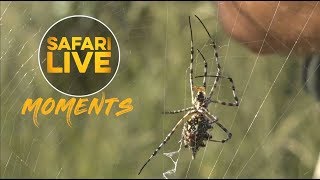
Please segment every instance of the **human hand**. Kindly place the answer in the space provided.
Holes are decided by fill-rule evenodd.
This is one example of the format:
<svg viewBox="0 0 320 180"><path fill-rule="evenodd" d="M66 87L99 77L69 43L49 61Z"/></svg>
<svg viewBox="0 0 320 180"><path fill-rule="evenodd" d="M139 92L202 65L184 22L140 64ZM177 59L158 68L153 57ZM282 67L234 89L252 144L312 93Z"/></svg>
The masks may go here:
<svg viewBox="0 0 320 180"><path fill-rule="evenodd" d="M277 53L280 54L288 54L293 47L296 41L297 41L292 53L302 55L307 55L320 52L320 5L317 5L317 2L258 2L241 1L237 2L218 2L219 14L219 19L225 31L231 35L231 37L238 41L251 50L256 53L269 54ZM265 41L262 47L262 45L264 38Z"/></svg>

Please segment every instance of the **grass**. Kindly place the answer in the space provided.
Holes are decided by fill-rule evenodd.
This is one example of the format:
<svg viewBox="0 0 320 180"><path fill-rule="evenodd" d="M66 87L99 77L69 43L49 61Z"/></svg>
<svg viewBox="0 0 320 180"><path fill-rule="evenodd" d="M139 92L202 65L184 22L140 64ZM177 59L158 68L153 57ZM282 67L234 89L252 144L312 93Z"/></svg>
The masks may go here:
<svg viewBox="0 0 320 180"><path fill-rule="evenodd" d="M12 2L3 17L1 24L1 53L6 52L1 62L1 177L66 178L161 178L163 172L172 168L173 163L161 153L177 150L181 128L177 131L169 142L144 170L141 175L137 176L139 168L161 142L182 115L161 115L161 111L190 106L190 96L187 71L190 56L188 20L189 15L197 14L204 22L220 47L220 59L224 74L233 77L241 103L240 108L216 106L211 106L210 111L219 117L222 124L233 133L232 140L225 144L210 143L206 149L201 149L189 168L192 152L183 148L180 154L180 158L175 178L208 178L235 177L246 178L311 178L318 158L320 143L318 132L319 122L319 103L303 90L300 76L301 64L301 57L290 56L282 70L286 57L277 55L259 57L253 70L257 55L250 52L242 45L232 40L229 44L229 35L224 32L218 22L216 4L209 2L59 2ZM73 127L69 128L65 121L65 114L45 116L39 116L40 129L32 124L32 115L22 116L19 112L26 98L30 97L34 99L41 97L68 98L53 90L44 79L39 71L35 52L46 29L59 19L72 14L83 14L93 16L108 24L118 39L121 50L121 59L120 68L112 83L104 90L106 98L115 97L121 98L132 97L134 110L120 117L113 116L116 109L111 109L111 115L89 116L83 115L72 118ZM196 47L201 48L208 39L200 24L193 18L193 29ZM227 81L223 81L215 97L231 100L232 94ZM211 74L215 73L212 50L205 45L203 52L208 59ZM195 70L196 74L202 72L202 60L197 56ZM225 135L215 128L212 135L219 137ZM9 3L1 2L1 15ZM24 44L24 49L17 55ZM280 70L279 78L275 79ZM102 97L100 92L96 97Z"/></svg>

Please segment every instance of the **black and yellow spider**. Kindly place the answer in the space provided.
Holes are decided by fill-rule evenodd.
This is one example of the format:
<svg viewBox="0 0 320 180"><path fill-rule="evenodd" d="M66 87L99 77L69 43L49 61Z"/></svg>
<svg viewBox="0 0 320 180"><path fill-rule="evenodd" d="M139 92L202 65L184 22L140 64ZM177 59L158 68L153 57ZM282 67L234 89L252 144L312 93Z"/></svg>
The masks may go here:
<svg viewBox="0 0 320 180"><path fill-rule="evenodd" d="M193 37L190 16L189 17L189 24L191 36L191 53L190 74L190 85L192 101L192 106L184 109L173 111L164 112L164 114L174 114L183 112L188 111L177 123L159 146L145 163L140 170L138 174L140 174L144 168L157 153L165 143L169 140L171 136L175 131L178 126L188 117L190 117L185 123L182 132L182 141L185 147L191 149L192 153L192 158L194 158L196 154L200 147L206 147L205 141L219 142L223 143L231 139L232 135L222 124L218 122L218 117L211 115L207 108L210 103L218 103L223 105L232 106L238 106L239 102L235 92L235 87L232 78L223 76L221 76L221 67L218 61L218 55L216 45L206 27L198 16L195 15L206 31L212 43L210 44L214 51L216 64L217 66L217 71L216 75L207 75L207 62L200 50L198 48L197 50L202 57L204 64L204 75L200 76L193 77L193 66L194 56ZM214 91L220 78L225 78L229 80L232 86L233 95L235 102L224 102L219 100L215 100L211 99ZM227 138L222 140L213 140L210 131L213 127L214 124L217 124L223 131L227 133ZM210 91L209 96L206 96L206 77L215 77L213 85ZM193 78L203 77L203 86L198 87L193 85ZM194 91L198 94L194 97Z"/></svg>

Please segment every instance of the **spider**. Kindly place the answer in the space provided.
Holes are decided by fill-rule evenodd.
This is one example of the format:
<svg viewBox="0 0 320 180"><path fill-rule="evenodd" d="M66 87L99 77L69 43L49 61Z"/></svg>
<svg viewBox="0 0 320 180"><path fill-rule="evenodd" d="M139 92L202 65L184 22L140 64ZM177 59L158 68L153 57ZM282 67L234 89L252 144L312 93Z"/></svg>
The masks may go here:
<svg viewBox="0 0 320 180"><path fill-rule="evenodd" d="M195 15L195 16L202 25L208 35L211 42L210 46L213 48L215 57L215 62L217 66L217 71L216 75L207 75L208 64L205 58L199 49L196 50L201 56L204 62L204 75L194 77L193 72L194 53L193 38L190 16L189 17L189 25L191 37L191 60L189 69L190 82L191 98L192 106L184 109L178 110L162 112L165 114L175 114L188 111L177 123L163 141L153 153L150 157L145 163L140 170L138 174L140 174L144 168L151 160L157 153L161 148L170 138L175 131L178 126L186 119L190 117L184 124L182 131L182 140L185 148L189 148L192 152L192 159L194 159L197 152L200 148L206 146L205 141L219 142L223 143L231 139L232 135L222 124L218 122L218 117L211 114L208 109L208 105L212 103L217 103L222 105L233 106L238 106L239 104L238 98L235 92L235 88L232 77L221 76L221 67L218 61L219 56L218 55L216 45L214 41L206 27L199 17ZM220 78L224 78L230 81L233 94L234 102L227 102L216 100L211 99L214 91ZM214 124L217 124L228 136L224 139L220 140L216 140L212 139L212 135L210 134L210 130L212 130ZM212 87L210 91L208 96L206 96L206 90L207 86L206 81L206 77L214 77L215 79ZM199 78L203 76L203 86L194 86L193 78ZM196 92L196 96L194 98L194 92Z"/></svg>

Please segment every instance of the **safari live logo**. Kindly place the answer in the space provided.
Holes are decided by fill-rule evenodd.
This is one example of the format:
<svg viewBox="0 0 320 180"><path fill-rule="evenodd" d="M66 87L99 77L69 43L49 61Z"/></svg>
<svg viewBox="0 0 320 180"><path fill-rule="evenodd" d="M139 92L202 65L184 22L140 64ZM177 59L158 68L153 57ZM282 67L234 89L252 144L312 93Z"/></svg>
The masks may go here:
<svg viewBox="0 0 320 180"><path fill-rule="evenodd" d="M132 101L130 97L120 100L119 98L107 98L103 92L101 98L94 98L89 101L87 97L95 94L101 91L111 83L117 72L120 62L120 50L118 42L115 36L109 27L99 20L89 16L81 15L75 15L63 18L52 25L43 36L39 46L38 55L38 60L41 71L45 79L54 89L63 94L72 97L68 99L63 98L56 100L52 97L44 99L40 97L35 100L31 98L26 99L21 110L21 114L24 115L28 112L33 112L33 122L35 126L39 127L38 114L46 115L53 114L57 115L62 112L66 112L66 121L68 126L72 127L71 115L77 116L84 113L91 114L94 112L98 116L104 109L104 114L108 116L116 103L117 109L114 114L120 116L133 110ZM83 83L93 82L89 87L81 88L81 86L70 86L75 81Z"/></svg>

